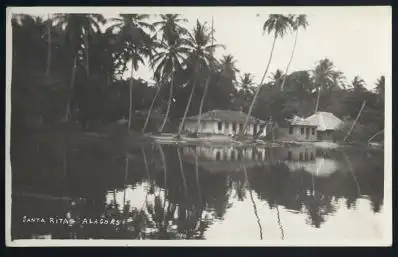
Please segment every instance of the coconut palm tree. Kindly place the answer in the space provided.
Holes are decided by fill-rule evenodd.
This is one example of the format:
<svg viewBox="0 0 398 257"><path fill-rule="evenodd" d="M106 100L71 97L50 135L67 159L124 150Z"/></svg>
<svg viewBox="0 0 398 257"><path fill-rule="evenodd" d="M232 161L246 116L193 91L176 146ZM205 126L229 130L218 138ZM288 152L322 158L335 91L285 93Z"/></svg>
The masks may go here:
<svg viewBox="0 0 398 257"><path fill-rule="evenodd" d="M316 113L318 111L320 95L321 93L321 89L331 89L339 87L339 82L341 78L342 80L342 73L336 70L335 69L333 62L326 58L321 60L320 60L315 68L311 71L313 83L318 93L315 110Z"/></svg>
<svg viewBox="0 0 398 257"><path fill-rule="evenodd" d="M365 81L361 78L359 76L355 76L351 84L352 84L353 88L353 90L357 92L361 92L366 91L365 85Z"/></svg>
<svg viewBox="0 0 398 257"><path fill-rule="evenodd" d="M70 83L70 89L72 92L74 88L75 78L76 74L77 62L81 59L85 60L85 66L87 77L89 77L89 39L92 35L101 31L100 25L104 25L106 21L103 15L97 14L65 14L57 13L53 15L54 23L64 29L66 44L69 50L73 61L72 68ZM71 108L71 96L69 96L67 103L65 115L65 121L68 121L72 111ZM80 50L84 50L84 57L79 56Z"/></svg>
<svg viewBox="0 0 398 257"><path fill-rule="evenodd" d="M154 31L153 25L144 21L149 18L149 15L143 14L120 14L120 17L112 19L115 23L110 28L119 30L117 44L120 49L117 54L118 58L122 60L121 62L125 70L127 62L131 61L129 86L130 90L128 129L129 130L131 126L132 112L132 99L134 71L138 70L140 64L145 64L144 58L152 56L153 46L153 38L148 34ZM143 132L146 130L144 125Z"/></svg>
<svg viewBox="0 0 398 257"><path fill-rule="evenodd" d="M260 83L257 88L249 109L248 114L245 121L243 129L240 133L242 135L245 133L247 128L249 119L253 110L253 108L259 94L261 87L262 87L272 59L275 43L277 38L282 38L291 27L291 19L287 16L279 14L271 14L265 22L263 26L263 33L267 33L268 35L272 33L274 38L270 53L269 59Z"/></svg>
<svg viewBox="0 0 398 257"><path fill-rule="evenodd" d="M189 52L189 48L187 46L187 40L181 37L181 33L186 30L177 24L177 22L186 21L177 17L180 15L168 14L166 15L161 15L163 20L154 24L154 26L161 26L162 35L162 39L158 46L159 49L153 57L152 66L155 71L155 76L158 78L162 77L169 78L170 76L170 85L168 103L166 113L163 121L158 132L162 132L167 121L172 100L175 73L182 70L182 65L186 57Z"/></svg>
<svg viewBox="0 0 398 257"><path fill-rule="evenodd" d="M195 89L197 83L199 78L198 74L205 71L208 71L216 61L213 55L214 50L218 47L222 47L222 45L214 44L211 43L211 33L209 33L205 22L201 24L198 19L195 28L194 26L193 33L189 33L188 47L190 48L190 52L188 57L186 61L188 68L191 72L192 76L191 79L192 83L192 87L191 91L184 113L182 120L180 124L177 136L178 137L180 136L190 105Z"/></svg>
<svg viewBox="0 0 398 257"><path fill-rule="evenodd" d="M385 88L385 76L381 76L381 77L377 79L376 83L376 87L375 90L378 95L377 101L379 102L380 100L384 102Z"/></svg>
<svg viewBox="0 0 398 257"><path fill-rule="evenodd" d="M153 25L155 28L159 28L157 32L162 32L162 42L167 41L171 39L182 37L184 35L188 35L188 30L181 26L180 23L184 23L188 21L187 19L183 18L182 19L180 14L160 14L161 20L157 22L154 22Z"/></svg>
<svg viewBox="0 0 398 257"><path fill-rule="evenodd" d="M297 42L299 30L302 26L303 29L306 29L308 25L307 19L307 15L301 14L299 15L290 15L290 17L289 17L291 20L293 30L297 33L295 33L295 38L293 47L289 62L288 63L285 70L284 74L286 75L288 74L288 70L290 66L293 59L294 54ZM286 80L287 75L286 77L285 75L281 85L281 91L283 90Z"/></svg>

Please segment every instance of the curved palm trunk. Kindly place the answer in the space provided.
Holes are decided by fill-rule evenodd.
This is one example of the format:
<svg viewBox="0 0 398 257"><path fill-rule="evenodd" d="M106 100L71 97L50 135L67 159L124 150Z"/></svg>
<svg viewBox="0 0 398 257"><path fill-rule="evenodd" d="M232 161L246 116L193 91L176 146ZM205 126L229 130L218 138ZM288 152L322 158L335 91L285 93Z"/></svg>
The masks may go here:
<svg viewBox="0 0 398 257"><path fill-rule="evenodd" d="M383 129L376 133L368 139L368 143L370 143L371 140L384 131L384 127Z"/></svg>
<svg viewBox="0 0 398 257"><path fill-rule="evenodd" d="M248 125L249 117L251 117L251 115L253 108L258 96L264 81L265 77L267 73L272 59L275 44L277 37L275 33L274 38L272 48L271 48L269 60L260 83L258 87L257 86L256 91L251 103L244 125L243 129L240 133L240 135L242 135L246 133L246 130Z"/></svg>
<svg viewBox="0 0 398 257"><path fill-rule="evenodd" d="M48 79L50 74L51 68L52 50L52 38L51 31L52 25L51 20L49 14L48 16L48 24L47 28L48 46L48 51L46 67L46 74L45 72L46 79Z"/></svg>
<svg viewBox="0 0 398 257"><path fill-rule="evenodd" d="M129 131L131 127L132 117L132 107L133 103L132 99L133 83L133 79L134 65L132 60L131 71L130 79L129 84L129 114L128 125L128 129Z"/></svg>
<svg viewBox="0 0 398 257"><path fill-rule="evenodd" d="M200 125L202 113L203 106L205 98L207 94L208 87L210 80L210 76L209 76L206 82L203 94L201 100L199 109L199 113L197 121L197 127L196 132L198 133L200 130Z"/></svg>
<svg viewBox="0 0 398 257"><path fill-rule="evenodd" d="M149 111L147 115L146 120L143 127L142 132L143 133L145 133L145 130L148 124L151 113L155 102L158 95L160 91L160 86L158 86L156 93L151 103L151 105Z"/></svg>
<svg viewBox="0 0 398 257"><path fill-rule="evenodd" d="M321 91L320 86L318 89L317 87L318 94L317 95L317 99L315 109L315 114L318 110L320 97Z"/></svg>
<svg viewBox="0 0 398 257"><path fill-rule="evenodd" d="M185 120L190 106L191 100L192 100L196 85L196 79L195 82L193 84L190 96L188 100L188 102L185 109L182 121L181 121L178 132L178 137L181 134L183 126L184 126Z"/></svg>
<svg viewBox="0 0 398 257"><path fill-rule="evenodd" d="M345 137L343 141L346 142L347 138L351 135L351 133L357 122L366 104L366 100L364 100L360 110L358 113L356 118L350 129Z"/></svg>
<svg viewBox="0 0 398 257"><path fill-rule="evenodd" d="M71 79L70 84L70 89L71 91L68 98L67 103L65 115L65 121L68 122L71 115L71 103L73 91L74 87L75 77L77 62L77 56L75 56L74 59L73 63Z"/></svg>
<svg viewBox="0 0 398 257"><path fill-rule="evenodd" d="M298 34L299 30L297 28L296 32L294 44L293 49L291 54L290 59L287 65L284 73L284 77L281 85L281 92L283 89L286 81L287 75L287 73L293 59L294 55L297 42Z"/></svg>
<svg viewBox="0 0 398 257"><path fill-rule="evenodd" d="M174 81L174 73L172 73L171 76L171 82L169 94L168 104L167 108L166 113L161 126L159 130L160 134L162 132L167 121L171 105L173 93Z"/></svg>

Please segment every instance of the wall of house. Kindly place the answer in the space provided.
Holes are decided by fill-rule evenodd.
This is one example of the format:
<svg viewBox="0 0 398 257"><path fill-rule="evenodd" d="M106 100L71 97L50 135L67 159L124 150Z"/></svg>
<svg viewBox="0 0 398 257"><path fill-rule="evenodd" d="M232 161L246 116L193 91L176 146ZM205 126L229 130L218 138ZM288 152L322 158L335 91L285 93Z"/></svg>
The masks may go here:
<svg viewBox="0 0 398 257"><path fill-rule="evenodd" d="M295 126L292 126L292 130L291 132L289 128L278 128L277 131L276 135L276 139L280 140L289 141L317 141L317 132L316 127ZM307 139L306 129L309 129L309 134ZM302 133L302 128L304 129L304 133ZM313 135L313 129L315 130Z"/></svg>
<svg viewBox="0 0 398 257"><path fill-rule="evenodd" d="M325 131L318 131L318 140L325 141L334 141L334 136L335 138L334 131L332 130L327 130Z"/></svg>
<svg viewBox="0 0 398 257"><path fill-rule="evenodd" d="M235 132L233 129L233 123L229 122L230 123L222 122L221 130L219 130L219 126L218 122L214 121L201 121L200 129L199 131L200 133L217 134L228 135L232 136L236 135L240 133L240 127L239 123L235 123L236 127ZM197 122L193 120L186 120L185 124L184 125L183 131L194 132L196 132ZM254 129L254 124L248 124L247 130L247 134L252 135L253 135ZM260 136L266 136L267 131L264 129ZM260 129L260 125L257 125L258 129Z"/></svg>

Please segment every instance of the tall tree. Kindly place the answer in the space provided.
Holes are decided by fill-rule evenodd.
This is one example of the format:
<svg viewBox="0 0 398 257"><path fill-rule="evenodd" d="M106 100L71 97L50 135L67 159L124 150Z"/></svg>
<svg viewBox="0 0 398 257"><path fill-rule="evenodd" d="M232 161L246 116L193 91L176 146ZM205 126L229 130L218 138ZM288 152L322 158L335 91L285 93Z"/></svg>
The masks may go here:
<svg viewBox="0 0 398 257"><path fill-rule="evenodd" d="M269 67L271 63L275 44L277 38L282 38L291 27L291 21L289 17L284 15L278 14L271 14L265 22L263 26L263 32L269 34L273 33L273 37L274 37L272 45L268 62L264 72L260 83L257 88L249 109L248 114L245 121L243 129L240 134L243 135L246 131L248 125L249 119L253 110L254 105L256 101L261 88L263 86L264 80L268 71Z"/></svg>
<svg viewBox="0 0 398 257"><path fill-rule="evenodd" d="M160 30L162 33L162 39L158 46L157 53L153 56L152 65L155 71L155 76L159 81L161 77L170 78L169 87L169 95L166 113L159 129L160 134L162 132L166 123L168 118L173 96L174 78L175 73L183 69L182 65L187 56L189 49L187 46L187 40L181 36L187 33L185 29L178 24L178 22L186 21L185 19L181 19L178 14L167 14L165 15L161 15L162 21L154 23L154 26L160 26Z"/></svg>
<svg viewBox="0 0 398 257"><path fill-rule="evenodd" d="M381 76L381 77L377 79L376 84L376 89L375 89L378 96L378 101L380 102L381 100L384 104L385 92L385 76Z"/></svg>
<svg viewBox="0 0 398 257"><path fill-rule="evenodd" d="M283 90L286 81L287 73L288 75L288 70L292 62L294 55L296 47L298 36L299 30L302 26L303 29L306 29L308 25L307 18L307 16L303 14L299 14L301 15L292 15L289 17L291 20L293 30L297 33L295 33L295 38L293 47L289 62L288 63L285 70L284 74L286 75L282 81L281 90Z"/></svg>
<svg viewBox="0 0 398 257"><path fill-rule="evenodd" d="M213 54L214 49L222 45L212 44L211 41L211 37L206 26L206 22L200 23L198 19L195 28L194 26L193 33L189 33L188 47L190 48L190 52L188 57L186 61L188 68L191 74L192 87L191 91L178 132L178 137L181 134L190 105L195 91L196 85L198 82L200 73L208 69L215 61Z"/></svg>
<svg viewBox="0 0 398 257"><path fill-rule="evenodd" d="M79 60L81 59L85 60L85 66L87 77L89 77L89 38L92 34L96 33L101 30L100 25L104 25L106 21L103 15L97 14L66 14L56 13L53 17L55 24L64 28L65 34L66 44L70 52L70 56L72 57L72 69L70 83L70 89L72 93L74 89L76 70ZM72 108L71 104L72 96L71 94L67 103L65 115L65 121L69 121L69 117L72 113ZM79 53L83 50L85 54L84 57L79 56Z"/></svg>
<svg viewBox="0 0 398 257"><path fill-rule="evenodd" d="M140 64L145 64L144 58L152 56L153 46L153 39L149 33L154 31L154 28L152 24L146 22L150 15L145 14L120 14L120 18L113 18L114 23L111 27L119 30L118 39L118 45L120 49L118 55L121 60L121 65L126 69L127 62L131 62L129 88L130 88L129 99L129 108L128 131L131 127L132 113L132 105L133 107L132 99L134 71L138 70ZM146 127L145 125L142 130L144 132Z"/></svg>
<svg viewBox="0 0 398 257"><path fill-rule="evenodd" d="M336 70L333 62L326 58L319 61L315 68L311 71L313 83L318 93L316 102L315 111L316 112L318 111L319 105L319 101L322 88L324 90L326 90L331 89L340 87L339 86L339 81L342 77L342 73Z"/></svg>

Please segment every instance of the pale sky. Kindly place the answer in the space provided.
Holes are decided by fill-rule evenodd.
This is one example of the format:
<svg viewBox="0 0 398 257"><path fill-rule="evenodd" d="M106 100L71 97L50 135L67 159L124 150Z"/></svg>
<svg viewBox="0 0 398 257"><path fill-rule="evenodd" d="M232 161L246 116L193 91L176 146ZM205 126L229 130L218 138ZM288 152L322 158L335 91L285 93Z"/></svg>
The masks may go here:
<svg viewBox="0 0 398 257"><path fill-rule="evenodd" d="M263 35L262 26L268 15L272 13L299 14L306 14L309 25L306 30L300 30L294 58L288 73L298 70L312 69L321 58L328 58L333 61L337 69L343 72L349 82L357 75L364 79L369 89L374 87L374 83L378 77L385 74L387 83L390 83L391 69L391 7L264 7L260 7L119 7L48 7L36 7L15 8L11 11L42 15L53 12L92 12L104 14L107 18L116 16L120 13L147 13L151 14L170 13L181 13L188 21L185 26L188 30L193 28L197 19L208 22L209 26L213 16L216 42L226 46L226 50L217 50L216 57L231 53L237 61L237 67L241 72L238 77L245 72L251 72L255 77L255 82L259 84L263 72L267 63L272 43L272 36ZM294 41L293 34L277 40L271 65L268 74L269 75L279 69L284 71L290 57ZM152 71L147 67L142 67L136 72L136 76L148 80L152 80ZM154 17L150 20L157 21L160 17Z"/></svg>

